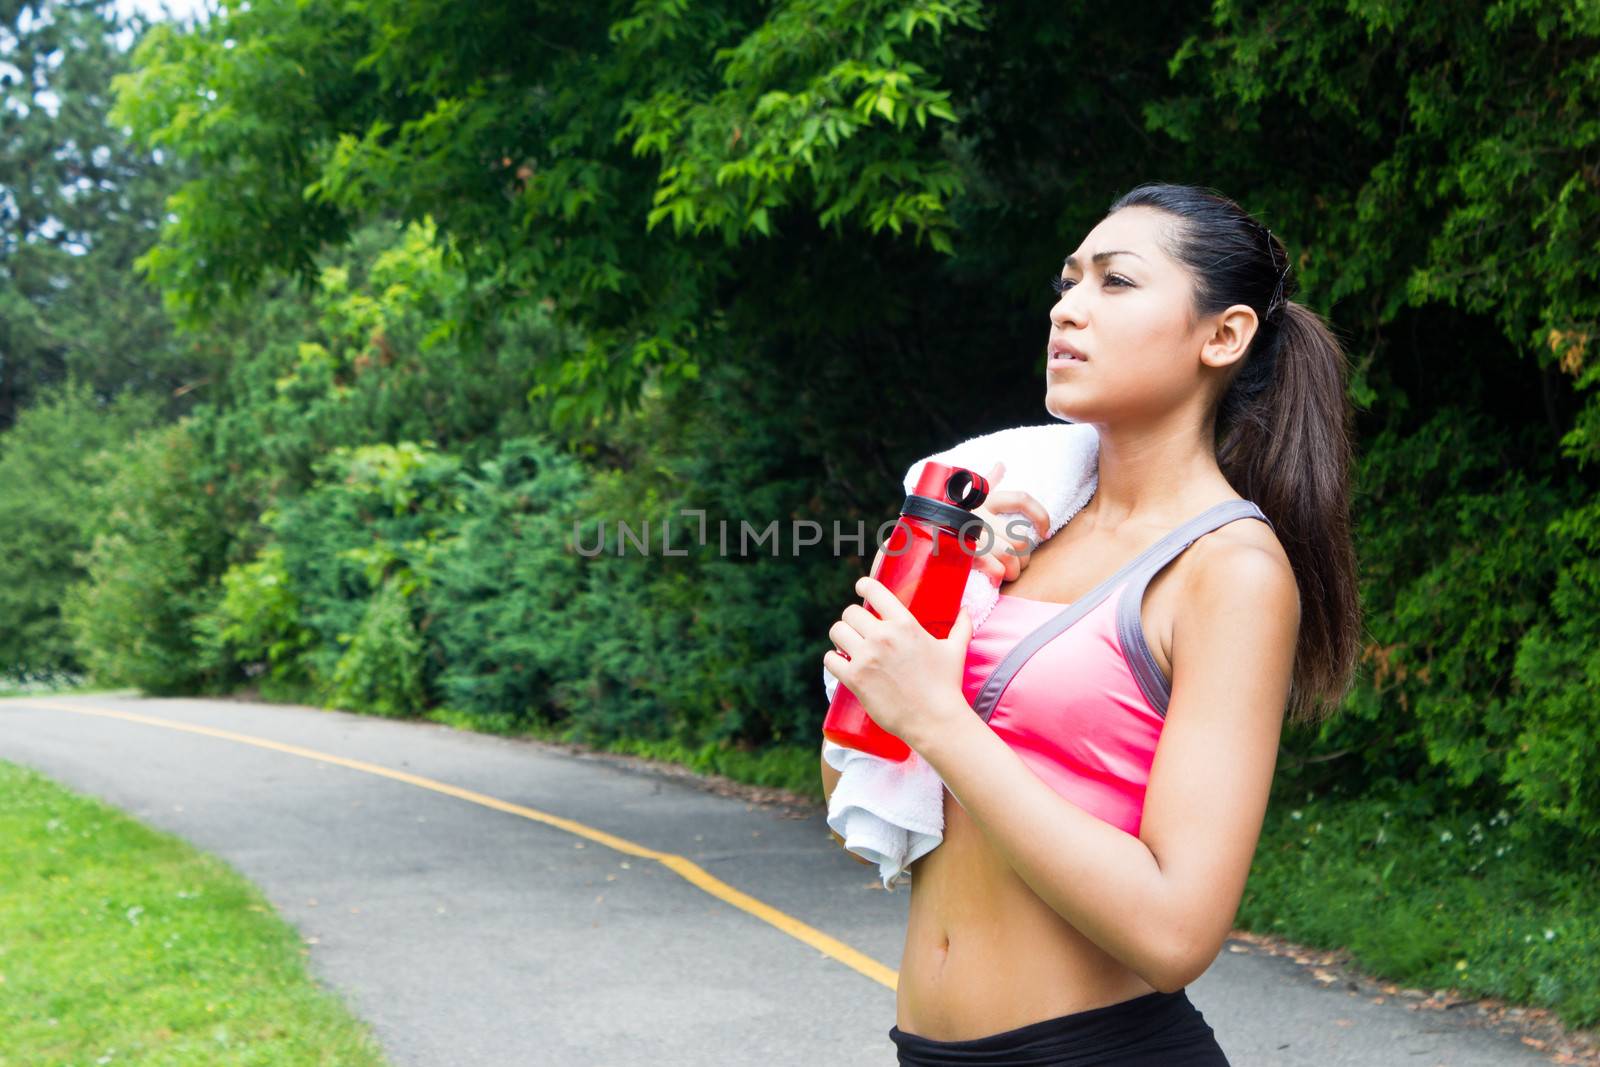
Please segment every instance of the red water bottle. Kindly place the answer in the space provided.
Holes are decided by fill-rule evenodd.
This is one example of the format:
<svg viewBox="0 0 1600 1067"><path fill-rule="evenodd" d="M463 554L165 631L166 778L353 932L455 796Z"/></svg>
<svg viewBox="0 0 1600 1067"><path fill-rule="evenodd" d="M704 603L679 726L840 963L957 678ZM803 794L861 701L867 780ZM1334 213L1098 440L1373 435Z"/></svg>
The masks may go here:
<svg viewBox="0 0 1600 1067"><path fill-rule="evenodd" d="M983 503L989 492L987 480L974 471L928 460L911 494L906 495L901 513L872 576L894 593L932 636L946 638L959 613L962 595L973 565L976 544L986 525L970 511ZM837 687L823 725L823 737L838 744L899 762L907 758L911 750L899 737L877 725L842 681ZM876 617L880 613L866 605Z"/></svg>

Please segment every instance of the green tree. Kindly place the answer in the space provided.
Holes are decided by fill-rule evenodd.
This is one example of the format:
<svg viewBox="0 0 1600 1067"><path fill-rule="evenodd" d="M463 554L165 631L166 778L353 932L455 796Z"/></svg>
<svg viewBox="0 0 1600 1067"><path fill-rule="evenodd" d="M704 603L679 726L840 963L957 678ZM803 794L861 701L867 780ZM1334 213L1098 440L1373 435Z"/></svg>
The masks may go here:
<svg viewBox="0 0 1600 1067"><path fill-rule="evenodd" d="M551 299L563 321L583 327L579 351L544 363L534 389L561 422L594 417L635 400L645 378L656 373L669 388L693 377L718 324L712 311L740 270L727 244L779 229L776 214L792 200L807 215L873 232L912 231L942 245L953 175L939 157L938 127L954 118L931 72L948 28L977 24L974 2L798 3L765 20L747 5L636 4L625 17L561 5L295 4L272 0L214 20L192 35L157 29L139 52L137 70L119 81L118 115L147 143L200 162L229 160L184 186L181 212L143 264L191 321L248 292L271 266L311 276L314 251L375 212L415 221L428 214L451 236L470 275L494 279L482 315L532 300Z"/></svg>
<svg viewBox="0 0 1600 1067"><path fill-rule="evenodd" d="M561 342L544 307L526 307L468 340L460 324L475 298L471 284L451 265L448 250L429 221L404 227L379 219L359 229L350 243L319 256L316 278L308 290L270 281L250 307L226 312L204 331L209 381L194 412L196 431L208 439L239 517L250 517L315 485L314 465L335 448L424 440L469 459L492 454L501 440L537 429L544 422L522 396L532 364Z"/></svg>
<svg viewBox="0 0 1600 1067"><path fill-rule="evenodd" d="M1600 746L1600 724L1584 715L1597 631L1600 399L1593 347L1600 329L1600 8L1546 0L1465 4L1181 3L1155 24L1139 9L917 2L735 4L651 0L603 7L277 2L226 15L197 33L152 32L118 89L117 114L141 139L198 167L144 266L186 316L199 323L279 270L311 281L316 252L372 215L434 220L453 264L485 285L462 320L468 334L543 299L574 340L539 354L529 392L631 499L694 503L693 488L715 485L733 505L880 521L898 501L898 476L908 461L969 433L1043 418L1038 356L1049 298L1043 279L1120 190L1153 178L1215 186L1242 200L1294 248L1302 299L1329 315L1351 350L1363 469L1355 503L1367 564L1368 672L1343 721L1289 743L1290 756L1338 776L1359 756L1363 775L1440 769L1450 789L1513 796L1575 833L1600 829L1593 787L1523 732L1545 730L1568 753ZM743 621L696 618L688 594L713 571L659 561L653 574L614 572L615 589L653 589L640 603L731 635ZM819 575L797 565L781 572L805 594L781 644L814 677L801 635L847 600L854 566ZM747 692L729 700L745 737L769 737L774 721L806 722ZM600 675L650 685L649 651L625 647ZM729 587L755 598L750 574L761 560L729 564ZM652 395L672 411L640 409L641 423L610 418ZM741 431L761 457L706 442ZM682 430L631 438L656 423Z"/></svg>
<svg viewBox="0 0 1600 1067"><path fill-rule="evenodd" d="M157 290L133 277L131 265L155 240L165 198L186 173L181 161L137 149L107 116L112 78L129 67L123 37L137 37L145 23L119 19L111 2L14 1L0 5L0 430L6 429L41 387L73 375L107 397L127 388L170 395L193 382L194 350L174 341Z"/></svg>

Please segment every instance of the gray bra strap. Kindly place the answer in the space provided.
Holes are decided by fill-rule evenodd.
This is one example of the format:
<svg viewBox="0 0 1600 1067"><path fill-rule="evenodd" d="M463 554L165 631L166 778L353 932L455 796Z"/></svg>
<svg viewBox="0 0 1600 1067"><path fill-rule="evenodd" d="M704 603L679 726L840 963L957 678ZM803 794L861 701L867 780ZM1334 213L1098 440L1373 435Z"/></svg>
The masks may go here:
<svg viewBox="0 0 1600 1067"><path fill-rule="evenodd" d="M1235 506L1225 513L1220 512L1214 522L1205 529L1193 532L1184 543L1170 545L1161 553L1148 557L1125 587L1117 606L1117 624L1120 640L1135 678L1145 696L1155 710L1164 717L1170 700L1170 686L1150 650L1141 622L1142 598L1150 580L1204 533L1241 518L1257 518L1271 526L1271 522L1252 501L1229 501Z"/></svg>
<svg viewBox="0 0 1600 1067"><path fill-rule="evenodd" d="M1044 622L1020 641L996 666L980 689L973 708L986 723L999 700L1015 675L1034 653L1067 629L1096 606L1124 579L1143 573L1142 583L1202 535L1237 518L1251 516L1270 522L1253 502L1246 500L1229 500L1217 504L1180 525L1059 613Z"/></svg>

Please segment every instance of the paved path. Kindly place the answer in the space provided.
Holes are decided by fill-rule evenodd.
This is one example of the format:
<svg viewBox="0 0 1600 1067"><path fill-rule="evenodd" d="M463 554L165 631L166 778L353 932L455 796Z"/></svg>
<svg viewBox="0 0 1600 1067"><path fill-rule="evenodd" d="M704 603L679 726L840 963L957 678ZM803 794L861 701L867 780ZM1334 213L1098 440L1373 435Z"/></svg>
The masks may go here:
<svg viewBox="0 0 1600 1067"><path fill-rule="evenodd" d="M733 1065L893 1067L894 970L900 961L909 886L890 893L829 838L822 813L753 804L623 761L526 741L297 706L90 695L0 699L0 758L29 766L223 858L255 883L311 944L311 970L373 1025L395 1067ZM1553 1062L1511 1037L1440 1012L1317 981L1309 969L1232 941L1190 992L1236 1067L1501 1067Z"/></svg>

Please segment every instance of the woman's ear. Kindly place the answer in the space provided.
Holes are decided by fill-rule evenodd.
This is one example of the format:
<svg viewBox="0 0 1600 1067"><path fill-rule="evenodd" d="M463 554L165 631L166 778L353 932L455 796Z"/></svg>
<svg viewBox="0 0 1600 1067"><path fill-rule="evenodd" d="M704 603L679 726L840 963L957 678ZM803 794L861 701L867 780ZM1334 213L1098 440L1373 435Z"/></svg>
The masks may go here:
<svg viewBox="0 0 1600 1067"><path fill-rule="evenodd" d="M1235 304L1217 316L1215 328L1201 347L1200 358L1208 366L1223 369L1231 366L1243 358L1256 334L1260 324L1258 316L1247 304Z"/></svg>

